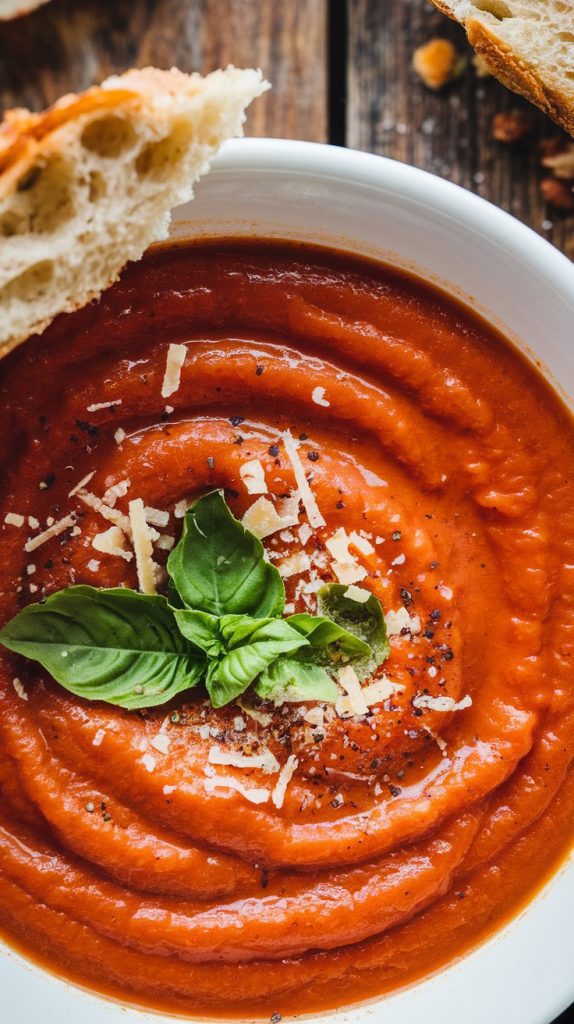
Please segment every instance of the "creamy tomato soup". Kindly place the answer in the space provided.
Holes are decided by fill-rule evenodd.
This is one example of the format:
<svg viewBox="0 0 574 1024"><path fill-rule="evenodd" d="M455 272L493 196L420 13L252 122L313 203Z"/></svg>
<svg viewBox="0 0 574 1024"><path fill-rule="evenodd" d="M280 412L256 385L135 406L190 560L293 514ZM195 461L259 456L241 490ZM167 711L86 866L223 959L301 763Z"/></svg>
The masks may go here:
<svg viewBox="0 0 574 1024"><path fill-rule="evenodd" d="M308 247L232 242L155 250L96 303L59 321L1 363L1 623L25 606L74 583L138 588L137 563L94 542L135 497L160 513L152 558L163 566L189 501L219 487L237 518L260 502L251 518L285 581L288 611L314 611L321 582L338 581L376 594L384 607L391 648L382 689L370 691L364 708L351 693L345 710L313 701L275 705L246 693L240 701L215 710L201 686L158 708L129 711L73 697L33 663L2 649L0 656L0 923L6 941L59 973L132 1002L217 1016L300 1012L344 1005L411 982L463 954L522 907L555 868L571 843L574 805L572 651L574 624L574 431L570 415L541 377L490 327L437 291L390 268ZM243 465L264 479L265 500L291 524L273 528ZM183 362L164 383L172 343L186 345ZM286 430L299 446L288 451Z"/></svg>

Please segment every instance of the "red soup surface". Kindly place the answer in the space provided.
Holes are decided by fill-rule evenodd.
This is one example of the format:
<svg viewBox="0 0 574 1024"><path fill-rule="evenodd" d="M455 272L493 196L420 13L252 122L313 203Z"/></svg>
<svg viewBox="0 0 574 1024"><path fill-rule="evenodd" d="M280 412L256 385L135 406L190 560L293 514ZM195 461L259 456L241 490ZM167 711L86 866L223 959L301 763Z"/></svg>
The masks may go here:
<svg viewBox="0 0 574 1024"><path fill-rule="evenodd" d="M346 1005L411 982L463 954L517 912L556 868L571 844L574 811L572 650L574 631L574 430L570 415L538 373L486 324L428 285L389 268L312 248L234 241L156 250L130 269L97 303L64 318L3 360L0 369L1 503L1 621L70 583L138 587L134 561L96 550L91 541L111 524L73 488L90 472L84 488L125 515L132 497L171 514L159 533L179 537L185 501L220 487L238 517L255 502L239 470L247 460L261 461L270 499L279 509L298 490L283 431L299 440L298 455L326 526L313 528L301 501L297 522L263 541L276 565L303 551L285 567L288 610L315 611L317 587L342 571L327 542L340 530L357 584L379 596L388 615L392 651L383 671L396 691L363 714L340 718L332 705L243 702L214 711L201 687L163 707L136 713L72 697L35 665L3 650L0 656L0 926L7 942L59 973L130 1002L215 1016L286 1013ZM208 762L212 750L252 755L270 748L280 765L298 763L281 801L275 773ZM161 394L169 344L187 344L179 389L166 399ZM69 527L27 555L24 542L70 514ZM154 558L163 565L168 552L156 546Z"/></svg>

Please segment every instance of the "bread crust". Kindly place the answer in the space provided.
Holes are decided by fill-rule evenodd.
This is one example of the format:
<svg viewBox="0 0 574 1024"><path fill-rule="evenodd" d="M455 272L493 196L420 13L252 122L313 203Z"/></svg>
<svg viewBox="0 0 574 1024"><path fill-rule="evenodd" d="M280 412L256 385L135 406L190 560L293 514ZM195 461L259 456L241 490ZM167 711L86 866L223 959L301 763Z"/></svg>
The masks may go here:
<svg viewBox="0 0 574 1024"><path fill-rule="evenodd" d="M534 66L530 65L519 59L509 47L504 46L498 38L481 22L472 19L467 21L466 28L469 41L477 53L481 55L496 78L513 91L523 96L546 113L574 137L574 112L568 98L545 83Z"/></svg>
<svg viewBox="0 0 574 1024"><path fill-rule="evenodd" d="M541 109L574 137L574 108L570 97L549 85L542 77L535 66L524 61L509 47L505 45L485 23L471 15L465 18L459 17L452 5L445 0L430 0L444 14L463 25L471 45L482 58L493 75L511 90L523 96Z"/></svg>

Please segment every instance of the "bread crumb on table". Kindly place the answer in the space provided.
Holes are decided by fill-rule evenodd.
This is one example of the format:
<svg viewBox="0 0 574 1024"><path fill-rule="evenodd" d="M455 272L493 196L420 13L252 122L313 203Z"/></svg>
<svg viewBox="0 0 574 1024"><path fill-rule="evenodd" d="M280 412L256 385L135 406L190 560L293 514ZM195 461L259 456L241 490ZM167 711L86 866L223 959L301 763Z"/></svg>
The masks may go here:
<svg viewBox="0 0 574 1024"><path fill-rule="evenodd" d="M458 55L454 46L449 40L441 38L433 38L416 49L413 54L412 63L413 68L426 86L431 89L438 90L442 88L452 80L458 60Z"/></svg>

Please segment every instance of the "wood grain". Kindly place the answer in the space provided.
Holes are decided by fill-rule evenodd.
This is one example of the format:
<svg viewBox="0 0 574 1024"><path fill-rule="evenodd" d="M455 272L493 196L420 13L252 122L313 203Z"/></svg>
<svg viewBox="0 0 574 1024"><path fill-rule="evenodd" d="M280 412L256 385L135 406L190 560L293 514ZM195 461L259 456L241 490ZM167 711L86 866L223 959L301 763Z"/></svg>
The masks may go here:
<svg viewBox="0 0 574 1024"><path fill-rule="evenodd" d="M228 64L260 67L273 83L273 90L254 104L246 127L249 134L327 141L327 0L308 0L278 3L273 0L80 0L54 0L50 4L17 21L0 24L0 102L4 108L20 104L39 110L66 92L81 90L110 74L134 66L153 64L160 67L178 66L185 71L199 70L204 73Z"/></svg>
<svg viewBox="0 0 574 1024"><path fill-rule="evenodd" d="M421 167L470 189L513 214L574 258L574 216L565 217L545 204L539 193L540 170L538 146L541 139L562 134L553 122L491 78L479 78L470 60L460 80L437 94L426 88L411 68L413 49L436 35L451 39L462 53L471 54L463 30L441 14L425 0L348 0L348 68L347 145L381 154ZM494 141L491 129L493 115L514 108L527 110L533 116L535 127L532 137L522 144L510 145Z"/></svg>

